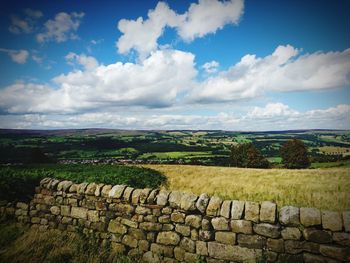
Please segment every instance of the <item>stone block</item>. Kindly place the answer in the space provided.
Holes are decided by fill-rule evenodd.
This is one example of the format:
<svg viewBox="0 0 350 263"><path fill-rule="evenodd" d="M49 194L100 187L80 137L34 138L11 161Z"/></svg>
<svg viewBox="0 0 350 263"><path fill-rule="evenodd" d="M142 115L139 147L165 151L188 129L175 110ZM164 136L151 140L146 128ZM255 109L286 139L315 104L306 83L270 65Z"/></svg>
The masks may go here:
<svg viewBox="0 0 350 263"><path fill-rule="evenodd" d="M147 199L151 191L151 189L147 188L144 189L143 188L140 194L139 200L141 204L143 204L147 202Z"/></svg>
<svg viewBox="0 0 350 263"><path fill-rule="evenodd" d="M110 220L108 227L108 232L120 234L126 234L127 232L127 227L120 223L119 220L115 219L117 220Z"/></svg>
<svg viewBox="0 0 350 263"><path fill-rule="evenodd" d="M302 252L319 253L319 249L320 245L316 243L304 241L288 240L287 240L284 242L285 246L285 252L289 254L298 254Z"/></svg>
<svg viewBox="0 0 350 263"><path fill-rule="evenodd" d="M218 216L220 212L222 201L222 199L214 196L215 197L211 197L208 205L206 210L206 214L210 216Z"/></svg>
<svg viewBox="0 0 350 263"><path fill-rule="evenodd" d="M115 253L120 254L124 252L125 251L125 247L124 245L119 243L111 242L111 251Z"/></svg>
<svg viewBox="0 0 350 263"><path fill-rule="evenodd" d="M173 247L172 246L162 245L154 243L152 244L151 245L151 251L156 254L168 257L173 257L174 251Z"/></svg>
<svg viewBox="0 0 350 263"><path fill-rule="evenodd" d="M239 246L255 249L261 249L265 247L266 245L266 238L258 235L252 235L238 234L237 243L238 241Z"/></svg>
<svg viewBox="0 0 350 263"><path fill-rule="evenodd" d="M318 243L328 243L332 242L332 235L325 231L314 229L307 228L303 230L303 235L305 239L305 240Z"/></svg>
<svg viewBox="0 0 350 263"><path fill-rule="evenodd" d="M339 263L339 261L335 260L326 257L320 256L322 255L317 255L308 253L304 253L303 256L304 263Z"/></svg>
<svg viewBox="0 0 350 263"><path fill-rule="evenodd" d="M190 215L186 216L185 220L185 224L195 228L197 229L200 228L202 220L202 216L198 215Z"/></svg>
<svg viewBox="0 0 350 263"><path fill-rule="evenodd" d="M338 231L342 231L342 220L341 213L337 212L327 211L323 211L322 214L322 225L324 229L327 229L335 232Z"/></svg>
<svg viewBox="0 0 350 263"><path fill-rule="evenodd" d="M170 215L162 215L164 216L159 216L158 218L158 222L163 223L170 223Z"/></svg>
<svg viewBox="0 0 350 263"><path fill-rule="evenodd" d="M209 241L214 239L214 235L212 231L199 230L199 239L203 241Z"/></svg>
<svg viewBox="0 0 350 263"><path fill-rule="evenodd" d="M87 219L87 213L88 209L87 208L77 207L72 207L71 210L71 217L79 219Z"/></svg>
<svg viewBox="0 0 350 263"><path fill-rule="evenodd" d="M318 225L321 225L321 214L319 209L313 208L300 208L300 221L302 225L306 227Z"/></svg>
<svg viewBox="0 0 350 263"><path fill-rule="evenodd" d="M90 222L98 222L99 220L99 212L94 210L89 210L87 213L87 217Z"/></svg>
<svg viewBox="0 0 350 263"><path fill-rule="evenodd" d="M350 247L350 233L340 232L337 232L333 233L333 238L334 242L335 242L341 245L345 246Z"/></svg>
<svg viewBox="0 0 350 263"><path fill-rule="evenodd" d="M52 206L50 209L50 212L54 215L60 215L61 211L60 212L60 207L56 206Z"/></svg>
<svg viewBox="0 0 350 263"><path fill-rule="evenodd" d="M252 223L251 221L243 220L231 220L230 225L231 223L231 230L236 233L251 234L253 233L253 228Z"/></svg>
<svg viewBox="0 0 350 263"><path fill-rule="evenodd" d="M180 206L182 210L188 211L192 211L196 210L196 201L198 198L198 196L193 194L187 193L183 193L181 196L181 204Z"/></svg>
<svg viewBox="0 0 350 263"><path fill-rule="evenodd" d="M245 220L249 220L254 222L257 223L259 222L259 203L253 202L245 202Z"/></svg>
<svg viewBox="0 0 350 263"><path fill-rule="evenodd" d="M186 251L189 252L194 253L196 248L196 243L192 240L190 238L184 237L180 242L180 247Z"/></svg>
<svg viewBox="0 0 350 263"><path fill-rule="evenodd" d="M342 213L343 222L344 226L346 232L350 232L350 211L346 211Z"/></svg>
<svg viewBox="0 0 350 263"><path fill-rule="evenodd" d="M211 222L206 218L204 218L201 223L202 230L211 230L212 228Z"/></svg>
<svg viewBox="0 0 350 263"><path fill-rule="evenodd" d="M298 228L294 227L285 227L281 232L282 238L285 240L300 240L301 236L301 232Z"/></svg>
<svg viewBox="0 0 350 263"><path fill-rule="evenodd" d="M140 222L139 228L144 230L147 231L160 231L162 229L162 225L160 223L146 222L142 222L141 224Z"/></svg>
<svg viewBox="0 0 350 263"><path fill-rule="evenodd" d="M204 256L208 256L208 252L207 243L203 241L196 241L196 254Z"/></svg>
<svg viewBox="0 0 350 263"><path fill-rule="evenodd" d="M255 262L256 259L262 256L262 250L244 248L244 247L228 245L215 242L208 242L208 248L209 256L218 259L243 262Z"/></svg>
<svg viewBox="0 0 350 263"><path fill-rule="evenodd" d="M135 212L137 214L144 215L148 215L152 213L151 209L143 206L137 206Z"/></svg>
<svg viewBox="0 0 350 263"><path fill-rule="evenodd" d="M156 202L156 198L159 191L158 189L153 189L155 190L151 190L151 193L150 191L148 198L147 196L147 200L146 203L150 204L154 204Z"/></svg>
<svg viewBox="0 0 350 263"><path fill-rule="evenodd" d="M265 201L261 203L260 214L260 221L269 223L274 224L276 220L276 213L277 205L274 203L269 201Z"/></svg>
<svg viewBox="0 0 350 263"><path fill-rule="evenodd" d="M232 203L231 214L231 218L234 219L242 219L244 210L245 202L243 201L233 200Z"/></svg>
<svg viewBox="0 0 350 263"><path fill-rule="evenodd" d="M131 236L129 235L124 235L122 239L122 243L130 247L135 248L137 247L138 243L138 241Z"/></svg>
<svg viewBox="0 0 350 263"><path fill-rule="evenodd" d="M123 194L122 199L127 202L130 202L132 194L134 190L134 188L130 187L126 187Z"/></svg>
<svg viewBox="0 0 350 263"><path fill-rule="evenodd" d="M167 205L168 201L168 197L170 193L170 192L164 190L160 190L156 198L156 204L162 206L163 206Z"/></svg>
<svg viewBox="0 0 350 263"><path fill-rule="evenodd" d="M217 242L227 244L234 245L236 241L236 234L231 232L223 232L219 231L215 233L215 239Z"/></svg>
<svg viewBox="0 0 350 263"><path fill-rule="evenodd" d="M267 241L267 248L270 252L271 251L279 253L284 253L284 240L282 239L273 239L269 238Z"/></svg>
<svg viewBox="0 0 350 263"><path fill-rule="evenodd" d="M260 223L262 224L255 224L253 228L254 232L260 235L273 238L278 238L280 235L279 227L277 225L273 225L265 223Z"/></svg>
<svg viewBox="0 0 350 263"><path fill-rule="evenodd" d="M126 186L124 185L116 185L112 187L108 194L108 197L111 198L115 198L120 199L123 195L124 191L126 188ZM104 193L106 187L108 188L109 186L108 185L103 188L102 193Z"/></svg>
<svg viewBox="0 0 350 263"><path fill-rule="evenodd" d="M279 220L282 225L291 226L298 226L300 223L299 217L300 215L300 209L296 207L290 206L285 206L281 208L279 215Z"/></svg>
<svg viewBox="0 0 350 263"><path fill-rule="evenodd" d="M183 249L179 247L175 247L174 250L174 255L175 259L181 262L185 261L184 260L185 255L186 251Z"/></svg>
<svg viewBox="0 0 350 263"><path fill-rule="evenodd" d="M296 255L286 254L280 254L278 257L277 263L304 263L303 259L303 255L301 254Z"/></svg>
<svg viewBox="0 0 350 263"><path fill-rule="evenodd" d="M209 199L209 196L205 193L204 193L200 195L196 203L196 207L200 212L204 214L208 205L210 197Z"/></svg>
<svg viewBox="0 0 350 263"><path fill-rule="evenodd" d="M185 221L185 217L187 216L183 213L179 212L173 212L171 215L171 221L173 222L180 223L184 223Z"/></svg>
<svg viewBox="0 0 350 263"><path fill-rule="evenodd" d="M136 205L137 204L139 203L140 197L142 190L143 189L135 189L132 194L131 200L132 204Z"/></svg>
<svg viewBox="0 0 350 263"><path fill-rule="evenodd" d="M137 228L138 226L138 222L133 221L128 219L123 218L122 220L121 218L121 223L129 227L133 228Z"/></svg>
<svg viewBox="0 0 350 263"><path fill-rule="evenodd" d="M87 185L85 192L86 195L93 195L93 196L95 195L95 191L97 187L97 184L95 183L91 183Z"/></svg>
<svg viewBox="0 0 350 263"><path fill-rule="evenodd" d="M144 253L142 257L142 262L147 263L161 263L161 260L159 256L160 255L154 254L150 251L149 251L145 253Z"/></svg>
<svg viewBox="0 0 350 263"><path fill-rule="evenodd" d="M220 216L227 218L230 218L231 206L231 204L232 202L228 200L224 200L226 201L223 201L222 206L221 204Z"/></svg>
<svg viewBox="0 0 350 263"><path fill-rule="evenodd" d="M229 220L223 217L217 217L213 218L211 222L214 229L217 230L227 230L231 229L229 227Z"/></svg>
<svg viewBox="0 0 350 263"><path fill-rule="evenodd" d="M184 236L190 236L191 231L189 226L178 224L176 224L175 229L175 231L179 233Z"/></svg>
<svg viewBox="0 0 350 263"><path fill-rule="evenodd" d="M104 185L102 188L101 192L101 196L104 197L109 197L110 190L112 189L112 185Z"/></svg>
<svg viewBox="0 0 350 263"><path fill-rule="evenodd" d="M342 247L327 245L321 245L320 248L320 253L325 256L336 260L349 262L350 260L350 248L346 248Z"/></svg>
<svg viewBox="0 0 350 263"><path fill-rule="evenodd" d="M143 230L135 228L129 228L128 230L128 234L134 238L135 239L139 240L146 239L146 236Z"/></svg>

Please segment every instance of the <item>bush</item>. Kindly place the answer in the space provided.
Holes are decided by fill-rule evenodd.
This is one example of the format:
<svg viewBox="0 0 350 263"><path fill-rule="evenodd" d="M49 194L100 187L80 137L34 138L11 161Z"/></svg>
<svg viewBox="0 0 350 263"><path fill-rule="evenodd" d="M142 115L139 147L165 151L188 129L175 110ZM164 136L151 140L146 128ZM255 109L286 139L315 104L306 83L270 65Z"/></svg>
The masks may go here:
<svg viewBox="0 0 350 263"><path fill-rule="evenodd" d="M152 169L132 166L104 165L33 165L29 166L0 167L0 200L6 200L10 201L19 200L24 201L28 200L33 196L35 186L37 186L42 178L49 177L64 180L70 180L76 183L88 182L92 182L110 184L114 185L119 184L123 184L137 188L156 188L166 181L166 177L159 172Z"/></svg>
<svg viewBox="0 0 350 263"><path fill-rule="evenodd" d="M282 145L280 152L281 152L282 162L284 166L285 167L291 169L299 169L306 168L310 166L310 161L308 157L307 148L301 140L295 139L287 141L284 145Z"/></svg>
<svg viewBox="0 0 350 263"><path fill-rule="evenodd" d="M232 166L238 167L257 168L267 168L269 167L269 163L267 160L261 153L258 149L256 149L252 143L246 143L244 144L240 144L236 146L233 146L231 150L231 162Z"/></svg>

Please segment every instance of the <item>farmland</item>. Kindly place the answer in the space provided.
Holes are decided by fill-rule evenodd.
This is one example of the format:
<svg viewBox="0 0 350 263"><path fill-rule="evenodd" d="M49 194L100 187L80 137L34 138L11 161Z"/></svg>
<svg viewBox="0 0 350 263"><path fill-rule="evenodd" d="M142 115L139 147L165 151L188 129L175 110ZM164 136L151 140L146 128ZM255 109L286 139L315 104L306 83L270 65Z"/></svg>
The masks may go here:
<svg viewBox="0 0 350 263"><path fill-rule="evenodd" d="M149 163L196 164L207 165L230 166L229 157L232 145L248 142L252 142L275 167L279 167L281 160L279 152L281 145L288 140L294 138L302 140L307 146L313 163L333 163L338 166L336 162L349 160L350 152L350 131L309 130L270 132L197 131L137 131L98 129L85 129L81 130L60 130L46 131L24 130L0 130L0 163L21 163L74 161L78 162L90 160L97 162L110 161L108 162Z"/></svg>

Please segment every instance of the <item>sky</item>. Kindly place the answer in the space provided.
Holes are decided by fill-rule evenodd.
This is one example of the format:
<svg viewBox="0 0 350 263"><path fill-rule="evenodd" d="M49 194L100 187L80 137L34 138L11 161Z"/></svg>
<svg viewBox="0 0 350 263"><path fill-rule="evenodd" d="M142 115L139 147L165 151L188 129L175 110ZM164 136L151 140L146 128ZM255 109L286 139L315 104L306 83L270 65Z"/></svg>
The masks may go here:
<svg viewBox="0 0 350 263"><path fill-rule="evenodd" d="M0 17L0 128L33 129L102 128L161 130L171 129L257 131L301 129L350 129L350 36L348 28L350 24L350 2L346 0L294 0L289 1L267 0L226 0L108 1L46 1L31 1L7 0L2 2Z"/></svg>

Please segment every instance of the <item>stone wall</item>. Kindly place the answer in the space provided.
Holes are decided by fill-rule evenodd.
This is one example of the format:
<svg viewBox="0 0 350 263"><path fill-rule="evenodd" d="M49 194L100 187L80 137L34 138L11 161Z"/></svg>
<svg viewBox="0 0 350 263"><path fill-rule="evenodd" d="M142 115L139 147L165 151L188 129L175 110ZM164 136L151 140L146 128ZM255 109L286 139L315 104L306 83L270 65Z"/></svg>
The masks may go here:
<svg viewBox="0 0 350 263"><path fill-rule="evenodd" d="M75 231L79 228L88 231L93 231L102 242L109 242L113 251L131 255L142 254L144 262L311 262L350 262L350 212L340 213L320 210L313 208L301 208L286 206L278 210L276 204L268 201L263 203L223 200L203 194L199 196L186 193L147 189L136 189L120 185L107 185L91 183L74 184L69 181L62 181L46 178L41 181L30 204L17 203L16 209L1 207L0 213L15 213L17 220L23 223L29 223L43 231L50 228L57 228L63 231Z"/></svg>

